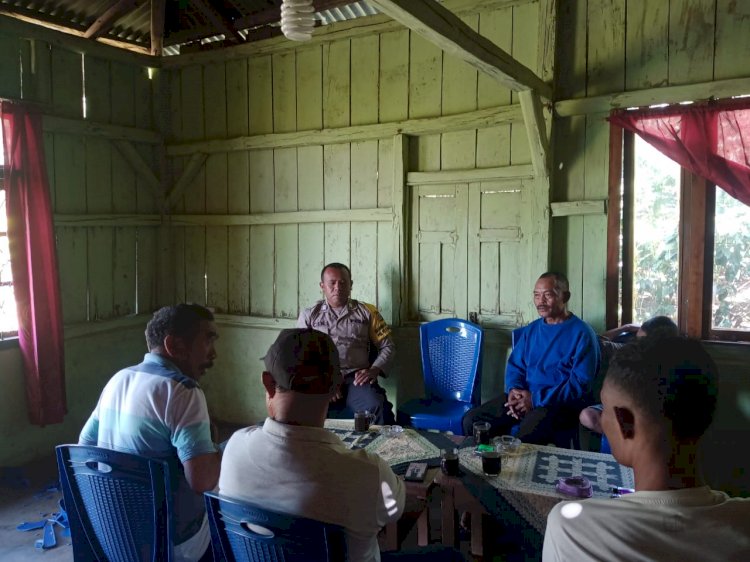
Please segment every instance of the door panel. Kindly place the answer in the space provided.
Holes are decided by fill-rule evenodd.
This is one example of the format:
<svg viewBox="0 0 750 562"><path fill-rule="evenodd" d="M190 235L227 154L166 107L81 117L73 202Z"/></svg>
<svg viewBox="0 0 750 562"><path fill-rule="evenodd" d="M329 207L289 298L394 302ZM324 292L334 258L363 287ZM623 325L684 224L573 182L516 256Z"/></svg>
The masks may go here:
<svg viewBox="0 0 750 562"><path fill-rule="evenodd" d="M409 193L411 220L410 268L408 275L410 321L427 321L454 316L474 320L486 327L512 327L525 323L533 283L531 258L531 236L525 236L532 215L526 207L533 204L533 180L527 177L509 178L499 173L493 178L489 169L486 178L477 178L477 170L471 170L471 181L459 182L456 170L446 174L446 183L439 183L442 172L431 173L423 184L410 184Z"/></svg>
<svg viewBox="0 0 750 562"><path fill-rule="evenodd" d="M469 197L475 219L470 219L470 253L476 262L478 277L469 277L469 311L477 313L477 321L484 326L513 326L520 323L520 307L524 282L522 278L521 254L525 249L521 219L521 205L524 182L520 179L474 182L470 184Z"/></svg>
<svg viewBox="0 0 750 562"><path fill-rule="evenodd" d="M416 186L411 189L411 212L412 216L409 320L432 320L466 314L465 294L466 256L466 216L467 184L437 184Z"/></svg>

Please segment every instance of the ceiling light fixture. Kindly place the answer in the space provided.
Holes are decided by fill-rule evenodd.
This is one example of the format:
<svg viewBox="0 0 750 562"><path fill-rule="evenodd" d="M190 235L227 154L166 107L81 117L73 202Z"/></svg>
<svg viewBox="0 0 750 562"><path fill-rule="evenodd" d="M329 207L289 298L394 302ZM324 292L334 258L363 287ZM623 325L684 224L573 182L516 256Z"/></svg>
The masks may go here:
<svg viewBox="0 0 750 562"><path fill-rule="evenodd" d="M283 0L281 8L281 28L282 32L286 38L295 41L305 41L310 40L314 29L315 20L313 0Z"/></svg>

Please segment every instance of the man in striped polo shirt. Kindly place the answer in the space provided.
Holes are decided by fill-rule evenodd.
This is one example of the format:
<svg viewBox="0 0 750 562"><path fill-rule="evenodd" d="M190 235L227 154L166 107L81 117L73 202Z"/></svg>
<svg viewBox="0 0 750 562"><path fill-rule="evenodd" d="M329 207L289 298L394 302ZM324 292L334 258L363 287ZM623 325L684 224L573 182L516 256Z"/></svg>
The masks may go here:
<svg viewBox="0 0 750 562"><path fill-rule="evenodd" d="M145 329L148 350L142 363L122 370L115 374L106 385L95 409L81 432L79 443L157 458L168 462L173 485L175 536L174 554L178 561L189 562L211 559L210 536L202 493L216 487L220 468L220 456L212 440L210 421L205 396L198 382L216 358L215 343L218 336L212 312L197 304L180 304L162 308L155 313Z"/></svg>

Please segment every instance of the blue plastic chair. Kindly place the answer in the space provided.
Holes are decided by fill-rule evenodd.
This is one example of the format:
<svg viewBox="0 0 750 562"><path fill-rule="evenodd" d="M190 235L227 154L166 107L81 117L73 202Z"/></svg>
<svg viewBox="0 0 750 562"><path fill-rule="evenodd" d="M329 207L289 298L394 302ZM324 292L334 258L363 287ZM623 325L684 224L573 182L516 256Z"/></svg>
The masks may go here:
<svg viewBox="0 0 750 562"><path fill-rule="evenodd" d="M92 446L74 445L61 445L55 448L63 496L70 523L74 560L79 561L146 562L169 562L173 559L171 518L172 506L168 465L164 461Z"/></svg>
<svg viewBox="0 0 750 562"><path fill-rule="evenodd" d="M466 412L480 403L483 331L480 327L461 319L442 319L420 325L421 356L426 398L411 400L402 405L398 410L399 423L421 429L433 429L443 431L450 431L458 435L463 435L461 420Z"/></svg>
<svg viewBox="0 0 750 562"><path fill-rule="evenodd" d="M204 494L208 514L215 562L345 562L347 558L345 537L343 528L318 521L274 512L248 502L233 499L210 492Z"/></svg>

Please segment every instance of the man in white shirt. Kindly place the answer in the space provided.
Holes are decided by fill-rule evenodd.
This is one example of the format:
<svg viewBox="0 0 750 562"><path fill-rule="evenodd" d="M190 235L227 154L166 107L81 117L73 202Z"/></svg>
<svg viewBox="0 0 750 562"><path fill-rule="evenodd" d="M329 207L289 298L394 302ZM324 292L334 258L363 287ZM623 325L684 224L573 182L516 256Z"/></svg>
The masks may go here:
<svg viewBox="0 0 750 562"><path fill-rule="evenodd" d="M345 528L349 556L351 561L379 561L380 557L377 535L382 526L401 517L405 500L405 485L382 459L363 450L350 451L336 435L323 428L329 401L341 380L337 350L329 335L309 329L284 329L264 358L266 369L262 376L269 416L262 427L251 427L236 432L229 441L224 452L219 486L220 494L250 501L272 510L339 525Z"/></svg>
<svg viewBox="0 0 750 562"><path fill-rule="evenodd" d="M543 561L598 560L657 560L704 561L750 560L750 499L732 498L705 485L696 464L698 442L712 421L717 399L716 366L699 342L677 337L655 339L643 338L627 345L617 352L610 365L601 393L603 406L602 426L617 461L633 468L636 492L614 499L592 499L558 504L549 514L544 542Z"/></svg>

